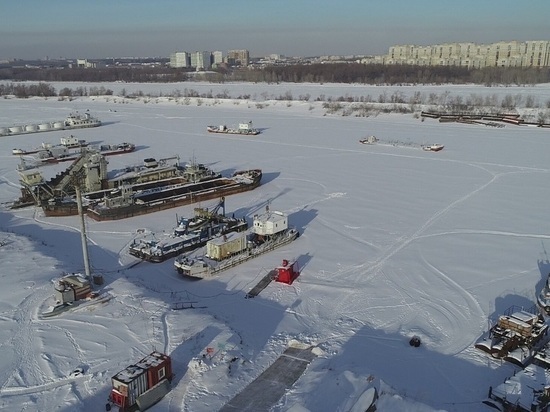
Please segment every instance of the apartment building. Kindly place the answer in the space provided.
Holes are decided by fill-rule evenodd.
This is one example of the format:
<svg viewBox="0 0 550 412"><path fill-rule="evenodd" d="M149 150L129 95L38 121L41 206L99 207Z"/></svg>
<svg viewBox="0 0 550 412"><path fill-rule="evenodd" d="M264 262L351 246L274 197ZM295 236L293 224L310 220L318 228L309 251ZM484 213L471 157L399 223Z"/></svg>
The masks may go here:
<svg viewBox="0 0 550 412"><path fill-rule="evenodd" d="M248 50L229 50L227 56L227 63L231 65L248 66L250 61L249 52Z"/></svg>
<svg viewBox="0 0 550 412"><path fill-rule="evenodd" d="M185 52L176 52L171 54L170 55L170 67L175 68L183 68L190 67L190 57L189 53Z"/></svg>
<svg viewBox="0 0 550 412"><path fill-rule="evenodd" d="M469 42L449 43L428 46L406 45L396 45L390 47L387 55L377 56L373 59L364 60L363 63L396 64L406 64L426 66L461 66L469 68L498 67L550 67L550 41L529 41L523 42L513 41L488 44L478 44Z"/></svg>

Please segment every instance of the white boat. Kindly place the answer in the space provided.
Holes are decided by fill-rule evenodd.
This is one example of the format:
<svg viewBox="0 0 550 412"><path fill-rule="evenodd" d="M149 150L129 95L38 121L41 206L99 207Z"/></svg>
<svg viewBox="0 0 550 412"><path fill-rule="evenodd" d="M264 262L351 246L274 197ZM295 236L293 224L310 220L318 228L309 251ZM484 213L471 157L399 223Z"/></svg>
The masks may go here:
<svg viewBox="0 0 550 412"><path fill-rule="evenodd" d="M83 115L77 112L73 112L67 117L64 122L65 129L97 127L101 125L101 121L98 119L92 116L86 111Z"/></svg>

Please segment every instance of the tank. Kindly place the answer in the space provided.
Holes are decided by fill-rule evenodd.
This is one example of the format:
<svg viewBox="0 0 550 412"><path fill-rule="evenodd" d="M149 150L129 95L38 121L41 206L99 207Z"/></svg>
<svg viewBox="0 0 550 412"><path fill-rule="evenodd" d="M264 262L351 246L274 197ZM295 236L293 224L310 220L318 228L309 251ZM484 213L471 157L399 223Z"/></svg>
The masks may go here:
<svg viewBox="0 0 550 412"><path fill-rule="evenodd" d="M23 126L13 126L9 128L9 132L13 134L22 133L24 130Z"/></svg>
<svg viewBox="0 0 550 412"><path fill-rule="evenodd" d="M43 123L38 125L38 130L42 131L46 131L51 129L51 124L49 123Z"/></svg>
<svg viewBox="0 0 550 412"><path fill-rule="evenodd" d="M64 127L64 123L60 121L56 121L55 123L54 121L52 125L53 129L63 129Z"/></svg>
<svg viewBox="0 0 550 412"><path fill-rule="evenodd" d="M25 125L25 131L28 132L36 132L38 130L38 126L35 124Z"/></svg>

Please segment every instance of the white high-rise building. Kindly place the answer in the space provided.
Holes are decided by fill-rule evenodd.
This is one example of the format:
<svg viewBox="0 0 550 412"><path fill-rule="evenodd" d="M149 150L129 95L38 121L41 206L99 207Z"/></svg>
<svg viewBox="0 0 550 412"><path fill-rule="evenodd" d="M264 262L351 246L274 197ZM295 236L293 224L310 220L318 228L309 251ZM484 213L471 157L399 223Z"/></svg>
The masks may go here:
<svg viewBox="0 0 550 412"><path fill-rule="evenodd" d="M185 52L175 52L170 55L170 67L177 68L182 68L189 67L190 65L190 58L189 53Z"/></svg>
<svg viewBox="0 0 550 412"><path fill-rule="evenodd" d="M212 52L212 63L213 67L215 67L223 63L223 53L220 51L216 51Z"/></svg>
<svg viewBox="0 0 550 412"><path fill-rule="evenodd" d="M211 52L205 51L196 51L191 54L191 67L193 67L197 70L207 70L212 67L211 62Z"/></svg>

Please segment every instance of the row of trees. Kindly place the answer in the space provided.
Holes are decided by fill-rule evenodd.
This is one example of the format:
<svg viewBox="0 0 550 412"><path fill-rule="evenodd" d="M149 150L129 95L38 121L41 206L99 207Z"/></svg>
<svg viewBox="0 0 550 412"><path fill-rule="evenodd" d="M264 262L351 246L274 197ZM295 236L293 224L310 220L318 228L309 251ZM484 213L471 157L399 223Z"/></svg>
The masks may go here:
<svg viewBox="0 0 550 412"><path fill-rule="evenodd" d="M85 87L78 87L75 89L65 87L57 93L55 88L49 84L44 82L41 82L37 84L30 84L12 83L0 84L0 96L6 96L13 95L18 98L26 98L34 96L43 97L51 97L58 96L63 97L86 96L90 96L113 95L113 91L102 86L98 87L93 86L89 88Z"/></svg>
<svg viewBox="0 0 550 412"><path fill-rule="evenodd" d="M406 104L412 107L422 105L443 107L448 110L469 112L479 108L493 107L512 110L519 107L532 108L550 108L550 100L540 101L532 95L524 95L520 93L508 94L500 98L495 94L481 94L471 93L465 96L452 94L448 91L439 94L435 93L424 93L417 91L408 96L399 89L391 93L384 91L377 96L370 95L329 97L322 94L315 98L316 101L332 103L351 103ZM227 89L215 93L211 90L201 93L191 88L175 89L170 92L156 95L146 94L141 90L129 92L124 88L118 93L119 97L131 99L140 98L168 97L178 100L182 98L186 99L186 104L190 104L190 98L213 99L226 99L264 101L275 100L291 102L296 100L306 102L312 98L309 94L294 96L290 90L278 95L270 94L264 91L258 95L242 94L232 97ZM0 96L14 95L19 98L25 98L33 96L48 97L57 96L61 98L85 96L114 96L113 91L103 86L78 87L74 89L65 87L57 93L55 88L47 83L41 82L37 84L10 83L0 84Z"/></svg>
<svg viewBox="0 0 550 412"><path fill-rule="evenodd" d="M449 66L437 66L433 67L405 65L378 65L350 64L342 63L338 64L324 64L271 67L260 71L244 72L237 73L239 80L262 82L297 82L330 83L390 84L460 84L469 83L489 85L499 84L514 85L545 83L550 81L550 68L539 69L533 68L512 68L494 67L479 69L468 69L463 67Z"/></svg>
<svg viewBox="0 0 550 412"><path fill-rule="evenodd" d="M489 85L497 84L516 85L543 83L550 82L550 68L514 68L494 67L479 69L471 69L453 66L436 66L432 67L405 65L367 65L356 63L337 63L333 64L293 65L289 66L270 66L259 69L239 69L232 71L221 70L202 74L202 79L214 82L236 81L277 83L286 82L385 84L389 85L402 84L460 84L469 83ZM189 71L164 67L140 66L134 67L83 68L62 69L52 68L8 68L0 69L0 80L29 81L72 81L95 82L183 82L190 78Z"/></svg>

